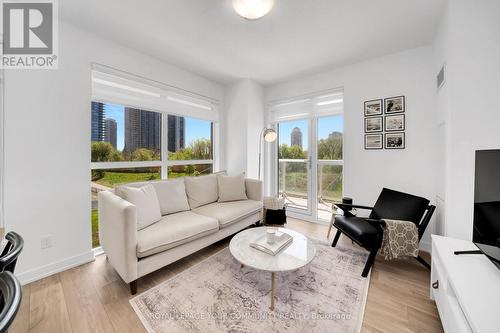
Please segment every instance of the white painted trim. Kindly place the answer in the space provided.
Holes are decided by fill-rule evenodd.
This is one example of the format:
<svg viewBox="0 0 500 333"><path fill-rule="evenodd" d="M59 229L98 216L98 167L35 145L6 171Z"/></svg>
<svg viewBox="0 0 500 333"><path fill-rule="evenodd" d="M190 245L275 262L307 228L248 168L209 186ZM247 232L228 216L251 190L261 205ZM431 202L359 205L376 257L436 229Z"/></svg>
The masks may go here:
<svg viewBox="0 0 500 333"><path fill-rule="evenodd" d="M103 250L102 246L98 246L92 249L92 250L94 254L95 257L99 255L104 254L104 250Z"/></svg>
<svg viewBox="0 0 500 333"><path fill-rule="evenodd" d="M20 281L23 286L27 284L41 279L49 276L66 270L95 260L94 252L91 250L81 254L39 267L17 274L16 275Z"/></svg>
<svg viewBox="0 0 500 333"><path fill-rule="evenodd" d="M117 169L132 168L155 167L159 167L163 164L162 163L161 161L131 161L127 162L91 162L91 168L94 169Z"/></svg>
<svg viewBox="0 0 500 333"><path fill-rule="evenodd" d="M0 227L5 228L4 201L4 185L5 155L4 156L5 149L5 137L4 133L5 113L5 71L2 67L0 70ZM3 50L3 35L0 38L0 50Z"/></svg>

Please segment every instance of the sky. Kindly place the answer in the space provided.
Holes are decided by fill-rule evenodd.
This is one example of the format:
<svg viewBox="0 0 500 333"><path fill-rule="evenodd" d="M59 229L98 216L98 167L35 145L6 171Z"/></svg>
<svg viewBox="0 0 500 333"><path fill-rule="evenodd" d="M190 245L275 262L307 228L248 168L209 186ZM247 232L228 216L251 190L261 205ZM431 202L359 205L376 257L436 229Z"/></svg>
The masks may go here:
<svg viewBox="0 0 500 333"><path fill-rule="evenodd" d="M211 127L209 121L201 120L185 117L185 145L187 146L193 141L197 139L204 138L210 138L211 134ZM124 147L124 106L110 103L106 103L105 106L106 118L110 118L114 119L117 123L117 149L121 151Z"/></svg>
<svg viewBox="0 0 500 333"><path fill-rule="evenodd" d="M308 120L292 120L294 121L280 122L279 125L279 144L286 144L290 146L291 134L294 127L298 127L302 133L302 141L303 149L307 150L309 145L308 138ZM318 118L318 140L328 138L329 134L336 131L343 133L343 116L331 116L329 117L324 117Z"/></svg>
<svg viewBox="0 0 500 333"><path fill-rule="evenodd" d="M211 127L209 121L201 120L185 117L185 139L186 147L191 142L197 139L204 138L210 138ZM309 145L308 138L308 120L294 120L279 123L279 144L285 143L290 146L290 135L294 127L298 127L302 130L303 149L307 150ZM107 118L115 119L117 123L117 149L121 151L124 147L124 106L115 104L106 103L105 108ZM335 131L339 132L343 132L343 116L330 116L328 117L322 117L318 119L318 140L327 138L329 134Z"/></svg>

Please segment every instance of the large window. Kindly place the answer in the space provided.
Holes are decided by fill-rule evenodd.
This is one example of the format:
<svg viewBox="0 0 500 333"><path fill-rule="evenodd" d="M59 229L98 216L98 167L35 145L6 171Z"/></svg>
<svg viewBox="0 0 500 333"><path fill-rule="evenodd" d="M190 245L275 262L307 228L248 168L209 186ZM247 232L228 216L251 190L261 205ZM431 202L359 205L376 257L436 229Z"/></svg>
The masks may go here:
<svg viewBox="0 0 500 333"><path fill-rule="evenodd" d="M201 175L213 172L213 121L203 120L128 107L117 104L94 101L91 105L91 175L92 207L92 242L93 248L99 246L98 232L97 193L103 190L112 190L115 186L133 182Z"/></svg>

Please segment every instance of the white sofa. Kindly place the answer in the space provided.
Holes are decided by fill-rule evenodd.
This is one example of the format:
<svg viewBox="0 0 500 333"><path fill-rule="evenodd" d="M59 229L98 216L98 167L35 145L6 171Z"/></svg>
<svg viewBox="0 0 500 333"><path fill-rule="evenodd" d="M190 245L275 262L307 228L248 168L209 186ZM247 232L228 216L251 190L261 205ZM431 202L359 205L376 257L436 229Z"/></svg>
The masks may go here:
<svg viewBox="0 0 500 333"><path fill-rule="evenodd" d="M138 225L138 208L126 200L124 194L125 186L118 186L113 193L109 191L103 191L98 194L99 224L100 242L109 261L124 281L130 285L131 293L135 294L137 290L137 279L180 259L260 221L262 217L262 181L242 178L247 199L227 202L219 202L219 196L215 194L209 199L210 203L206 203L207 193L218 193L218 183L207 177L219 177L214 174L209 176L192 177L175 180L165 180L142 183L127 184L126 187L142 188L151 183L155 189L162 213L168 212L168 205L173 202L187 198L188 205L186 210L160 216L159 220L141 229ZM199 201L199 196L205 196L205 202ZM174 183L176 190L172 192ZM209 185L205 182L210 180Z"/></svg>

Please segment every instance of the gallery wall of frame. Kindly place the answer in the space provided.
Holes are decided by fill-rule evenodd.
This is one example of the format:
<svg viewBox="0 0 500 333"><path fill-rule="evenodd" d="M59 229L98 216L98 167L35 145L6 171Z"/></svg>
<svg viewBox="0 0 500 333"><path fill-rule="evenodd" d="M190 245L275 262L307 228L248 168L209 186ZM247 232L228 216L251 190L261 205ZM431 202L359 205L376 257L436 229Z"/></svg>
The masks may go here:
<svg viewBox="0 0 500 333"><path fill-rule="evenodd" d="M406 122L405 119L405 96L397 96L381 99L370 100L364 102L364 126L365 138L364 142L366 150L393 149L405 149L406 144L405 139Z"/></svg>

